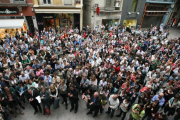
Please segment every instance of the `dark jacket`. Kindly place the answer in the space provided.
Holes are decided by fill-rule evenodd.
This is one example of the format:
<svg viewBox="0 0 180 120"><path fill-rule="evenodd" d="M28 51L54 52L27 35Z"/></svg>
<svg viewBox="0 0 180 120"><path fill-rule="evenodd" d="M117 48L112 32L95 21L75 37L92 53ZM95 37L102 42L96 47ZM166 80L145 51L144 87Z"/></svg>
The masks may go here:
<svg viewBox="0 0 180 120"><path fill-rule="evenodd" d="M74 88L73 92L71 89L70 91L70 87L68 90L68 93L72 94L73 96L68 98L70 98L70 101L74 101L75 102L79 101L78 94L78 89Z"/></svg>
<svg viewBox="0 0 180 120"><path fill-rule="evenodd" d="M40 97L44 97L44 98L40 100L43 102L49 102L50 100L50 96L48 91L47 90L44 94L41 90L40 95Z"/></svg>
<svg viewBox="0 0 180 120"><path fill-rule="evenodd" d="M151 113L155 113L153 114L157 113L157 112L159 108L158 104L156 107L155 106L154 108L152 104L154 103L150 103L146 105L145 111L148 116L151 116ZM150 106L150 108L147 107ZM153 108L153 110L151 109Z"/></svg>
<svg viewBox="0 0 180 120"><path fill-rule="evenodd" d="M91 97L91 102L93 102L92 107L97 108L98 109L101 105L101 100L99 96L95 99L95 103L94 100L94 96Z"/></svg>
<svg viewBox="0 0 180 120"><path fill-rule="evenodd" d="M28 101L30 98L34 98L32 99L36 100L36 97L40 95L38 91L34 90L33 91L33 97L32 95L28 93L27 95Z"/></svg>

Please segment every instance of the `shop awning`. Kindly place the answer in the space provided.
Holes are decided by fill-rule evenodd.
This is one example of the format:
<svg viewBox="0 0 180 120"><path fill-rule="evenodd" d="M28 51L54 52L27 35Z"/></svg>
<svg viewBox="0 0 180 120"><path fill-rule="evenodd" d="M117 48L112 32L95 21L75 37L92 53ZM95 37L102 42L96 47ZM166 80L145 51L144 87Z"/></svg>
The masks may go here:
<svg viewBox="0 0 180 120"><path fill-rule="evenodd" d="M5 29L18 28L22 28L23 26L24 19L1 19L0 22L0 29Z"/></svg>
<svg viewBox="0 0 180 120"><path fill-rule="evenodd" d="M35 9L35 12L38 13L79 13L82 11L79 9Z"/></svg>

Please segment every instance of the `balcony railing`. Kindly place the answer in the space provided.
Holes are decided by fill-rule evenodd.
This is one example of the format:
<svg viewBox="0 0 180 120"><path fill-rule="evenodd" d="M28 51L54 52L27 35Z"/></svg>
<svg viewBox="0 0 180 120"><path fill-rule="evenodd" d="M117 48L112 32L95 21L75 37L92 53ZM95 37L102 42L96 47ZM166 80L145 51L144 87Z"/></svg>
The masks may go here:
<svg viewBox="0 0 180 120"><path fill-rule="evenodd" d="M7 4L12 3L17 3L24 4L22 3L26 4L27 2L27 0L0 0L1 5L2 4L4 4L9 3Z"/></svg>
<svg viewBox="0 0 180 120"><path fill-rule="evenodd" d="M175 2L175 0L146 0L146 2L151 3L159 3L170 4Z"/></svg>
<svg viewBox="0 0 180 120"><path fill-rule="evenodd" d="M73 0L69 1L63 0L52 0L51 3L47 4L44 3L43 0L33 0L34 6L45 5L59 6L72 6L81 5L82 3L81 2L83 1L79 0Z"/></svg>

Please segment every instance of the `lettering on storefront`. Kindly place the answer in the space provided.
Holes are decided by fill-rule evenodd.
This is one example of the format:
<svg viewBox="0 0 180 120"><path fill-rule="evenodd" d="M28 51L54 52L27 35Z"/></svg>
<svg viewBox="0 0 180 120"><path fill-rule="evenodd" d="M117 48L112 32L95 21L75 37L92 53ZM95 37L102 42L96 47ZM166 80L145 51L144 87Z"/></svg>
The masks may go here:
<svg viewBox="0 0 180 120"><path fill-rule="evenodd" d="M18 14L18 9L16 8L7 8L9 9L4 8L0 8L0 14Z"/></svg>
<svg viewBox="0 0 180 120"><path fill-rule="evenodd" d="M120 16L107 16L107 19L120 19Z"/></svg>
<svg viewBox="0 0 180 120"><path fill-rule="evenodd" d="M53 18L53 16L43 16L43 18Z"/></svg>

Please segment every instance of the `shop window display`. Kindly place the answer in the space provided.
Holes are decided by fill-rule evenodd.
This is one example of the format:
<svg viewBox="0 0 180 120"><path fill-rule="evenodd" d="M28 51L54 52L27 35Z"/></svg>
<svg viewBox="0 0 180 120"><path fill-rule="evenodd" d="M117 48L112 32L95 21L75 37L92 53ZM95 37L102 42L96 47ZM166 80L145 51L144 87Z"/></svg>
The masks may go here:
<svg viewBox="0 0 180 120"><path fill-rule="evenodd" d="M60 29L62 29L66 28L67 31L69 27L70 29L71 27L74 28L73 21L74 21L74 17L73 14L65 14L61 13L59 14L55 14L56 24L57 29L60 33Z"/></svg>
<svg viewBox="0 0 180 120"><path fill-rule="evenodd" d="M16 31L18 31L20 35L22 35L20 34L24 31L27 32L27 27L25 22L24 21L22 28L18 28L6 29L0 29L0 37L3 41L6 36L7 35L6 32L6 30L8 34L9 33L10 36L14 35L15 37Z"/></svg>

